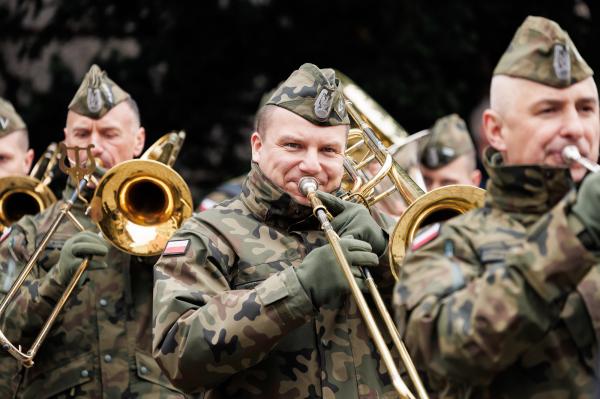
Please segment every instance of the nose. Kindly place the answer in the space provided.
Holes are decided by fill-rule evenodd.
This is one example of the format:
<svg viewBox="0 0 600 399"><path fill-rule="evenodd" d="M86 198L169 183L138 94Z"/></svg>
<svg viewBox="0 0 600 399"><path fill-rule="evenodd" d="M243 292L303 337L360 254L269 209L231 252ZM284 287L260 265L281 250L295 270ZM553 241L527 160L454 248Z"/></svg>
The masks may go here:
<svg viewBox="0 0 600 399"><path fill-rule="evenodd" d="M572 107L566 112L560 134L562 138L563 137L573 142L577 142L584 134L584 124L581 116L575 107Z"/></svg>
<svg viewBox="0 0 600 399"><path fill-rule="evenodd" d="M321 171L321 165L319 160L318 151L310 149L303 154L303 158L299 165L299 168L301 172L307 175L311 175L313 176L317 174Z"/></svg>

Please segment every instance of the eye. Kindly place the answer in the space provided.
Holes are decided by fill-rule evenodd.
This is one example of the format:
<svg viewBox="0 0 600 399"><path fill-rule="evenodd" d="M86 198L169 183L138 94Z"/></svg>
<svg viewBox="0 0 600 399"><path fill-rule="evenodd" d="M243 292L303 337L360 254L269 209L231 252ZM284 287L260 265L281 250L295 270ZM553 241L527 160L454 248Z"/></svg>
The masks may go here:
<svg viewBox="0 0 600 399"><path fill-rule="evenodd" d="M287 142L286 144L285 142L283 146L291 149L297 149L301 148L300 144L292 142Z"/></svg>
<svg viewBox="0 0 600 399"><path fill-rule="evenodd" d="M78 138L84 138L88 136L89 136L90 132L86 130L77 130L74 132L74 136Z"/></svg>

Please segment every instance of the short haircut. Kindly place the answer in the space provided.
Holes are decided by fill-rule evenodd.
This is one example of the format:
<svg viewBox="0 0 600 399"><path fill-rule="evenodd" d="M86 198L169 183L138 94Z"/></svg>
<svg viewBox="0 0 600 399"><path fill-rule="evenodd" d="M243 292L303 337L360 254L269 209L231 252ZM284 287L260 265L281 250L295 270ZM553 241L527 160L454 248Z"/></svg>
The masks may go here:
<svg viewBox="0 0 600 399"><path fill-rule="evenodd" d="M264 138L268 127L268 123L271 116L277 106L271 104L267 104L260 108L256 115L255 122L255 131L257 132Z"/></svg>
<svg viewBox="0 0 600 399"><path fill-rule="evenodd" d="M141 125L141 120L139 108L136 101L132 98L128 97L124 102L129 105L129 106L133 112L135 118L136 128L139 128Z"/></svg>

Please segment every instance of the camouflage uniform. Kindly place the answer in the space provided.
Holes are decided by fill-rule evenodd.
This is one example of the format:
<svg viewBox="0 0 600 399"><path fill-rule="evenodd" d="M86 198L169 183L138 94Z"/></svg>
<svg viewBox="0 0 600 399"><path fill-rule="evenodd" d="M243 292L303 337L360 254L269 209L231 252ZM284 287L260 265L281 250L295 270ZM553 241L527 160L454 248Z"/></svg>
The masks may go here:
<svg viewBox="0 0 600 399"><path fill-rule="evenodd" d="M0 137L3 137L13 132L23 130L27 131L27 127L23 120L20 116L16 111L11 103L7 100L0 98Z"/></svg>
<svg viewBox="0 0 600 399"><path fill-rule="evenodd" d="M585 246L587 230L570 210L576 196L568 168L539 165L504 165L501 154L487 148L484 162L490 176L485 206L430 229L417 238L412 251L406 258L393 296L398 323L410 352L418 367L427 371L431 390L446 398L593 398L596 382L594 372L600 321L598 289L600 282L599 257ZM530 16L517 32L513 41L497 67L496 74L507 74L556 87L564 87L592 76L591 71L577 53L568 36L554 22ZM565 67L570 52L572 64Z"/></svg>
<svg viewBox="0 0 600 399"><path fill-rule="evenodd" d="M21 398L183 398L164 376L151 356L152 266L156 258L133 257L111 246L106 269L86 270L86 276L72 294L34 360L34 366L19 372L20 383L17 396ZM28 348L65 288L57 279L57 265L60 253L66 240L79 231L66 217L52 237L22 289L17 294L0 321L2 329L11 341ZM36 216L26 216L12 226L9 234L0 245L1 286L5 292L35 250L65 202L61 200ZM94 64L88 73L70 106L70 110L92 118L100 118L114 106L130 97ZM97 227L84 212L84 207L79 200L71 211L88 231L97 232ZM68 186L62 198L69 198L73 188Z"/></svg>
<svg viewBox="0 0 600 399"><path fill-rule="evenodd" d="M131 256L111 247L107 269L88 270L84 283L72 295L39 352L32 368L22 370L22 380L18 393L21 398L49 398L70 397L93 398L184 398L182 394L177 393L161 372L151 355L152 264L155 258L150 259ZM34 269L33 275L11 304L2 320L2 327L12 341L28 347L64 289L53 280L51 270L56 263L64 241L79 230L66 219L58 229ZM19 271L28 260L64 203L62 199L39 215L25 217L13 226L10 234L0 247L0 260L5 278L14 279L14 271ZM88 231L98 231L96 227L84 213L84 205L76 204L73 209L74 214ZM65 191L64 199L69 197L72 187Z"/></svg>
<svg viewBox="0 0 600 399"><path fill-rule="evenodd" d="M327 243L308 207L300 206L264 177L258 168L254 166L240 196L194 216L185 223L172 240L189 240L187 253L177 256L164 256L156 263L155 298L154 355L177 387L192 392L204 388L208 389L207 398L243 398L260 397L279 398L336 397L340 398L369 397L391 391L385 370L372 346L354 300L347 298L342 308L321 307L317 313L292 269L313 249Z"/></svg>
<svg viewBox="0 0 600 399"><path fill-rule="evenodd" d="M198 210L203 211L211 208L223 201L234 197L240 194L242 185L248 174L243 174L227 181L219 186L212 192L207 195L200 203Z"/></svg>
<svg viewBox="0 0 600 399"><path fill-rule="evenodd" d="M153 354L173 384L186 392L205 392L207 398L353 398L396 397L387 372L373 346L353 298L344 295L336 305L330 303L316 307L295 272L309 253L327 242L310 208L299 204L264 175L258 166L254 164L239 196L191 217L175 235L155 267L154 322ZM283 107L318 125L349 124L333 70L320 70L311 64L305 64L275 91L268 103ZM373 268L376 279L388 282L381 290L391 300L391 287L388 267ZM339 267L333 263L323 267Z"/></svg>

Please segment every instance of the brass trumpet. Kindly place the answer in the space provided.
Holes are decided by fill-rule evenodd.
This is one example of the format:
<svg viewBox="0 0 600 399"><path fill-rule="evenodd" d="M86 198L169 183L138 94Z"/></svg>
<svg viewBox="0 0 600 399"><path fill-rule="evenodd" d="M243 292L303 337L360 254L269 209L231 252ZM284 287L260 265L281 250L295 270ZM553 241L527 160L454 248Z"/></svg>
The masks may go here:
<svg viewBox="0 0 600 399"><path fill-rule="evenodd" d="M314 215L318 218L322 228L349 285L353 297L376 347L379 352L391 378L392 384L401 398L416 399L410 391L402 379L399 371L365 299L354 277L351 269L339 243L339 237L330 224L331 216L316 195L318 184L314 177L303 177L299 182L299 191L310 200ZM429 398L415 368L395 326L393 321L386 308L382 298L369 271L365 268L361 270L365 278L365 282L394 343L400 354L401 358L418 393L418 398Z"/></svg>
<svg viewBox="0 0 600 399"><path fill-rule="evenodd" d="M171 167L185 137L185 132L173 132L164 136L144 153L144 159L128 161L111 168L99 181L89 208L102 233L106 239L122 250L138 256L152 256L161 252L169 238L187 217L191 215L193 207L191 193L183 180ZM81 262L64 292L29 349L25 352L8 340L3 331L0 331L0 345L26 367L32 367L34 358L59 314L69 298L87 267L89 258ZM82 232L84 228L70 211L80 192L88 183L91 177L87 176L78 183L78 188L62 207L57 217L9 291L0 304L0 315L2 315L30 273L54 233L67 216Z"/></svg>
<svg viewBox="0 0 600 399"><path fill-rule="evenodd" d="M51 143L34 166L29 176L8 176L0 179L0 231L19 220L23 215L33 215L42 211L56 201L56 197L48 186L53 177L52 172L57 162L58 154L57 143Z"/></svg>

